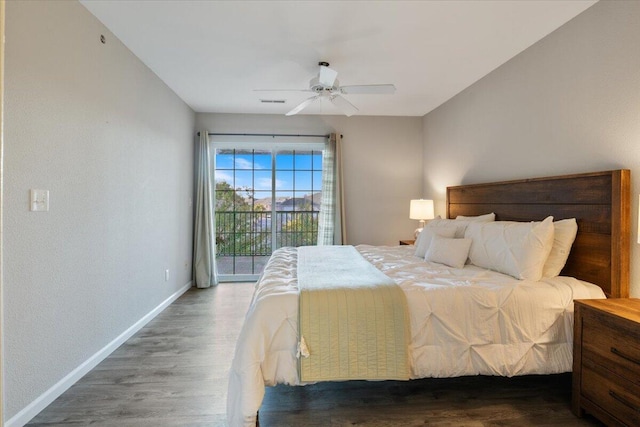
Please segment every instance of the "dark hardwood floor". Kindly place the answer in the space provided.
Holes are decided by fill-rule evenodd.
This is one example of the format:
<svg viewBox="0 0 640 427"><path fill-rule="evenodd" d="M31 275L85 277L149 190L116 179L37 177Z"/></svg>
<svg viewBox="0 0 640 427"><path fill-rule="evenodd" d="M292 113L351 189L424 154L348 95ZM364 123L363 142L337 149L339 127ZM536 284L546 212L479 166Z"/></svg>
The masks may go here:
<svg viewBox="0 0 640 427"><path fill-rule="evenodd" d="M211 289L201 290L191 289L31 421L28 426L226 426L226 400L227 378L236 340L253 290L252 283L227 283ZM260 414L261 426L515 426L599 426L593 418L577 419L570 411L571 377L566 375L509 378L477 377L408 381L325 383L302 387L281 386L268 388Z"/></svg>

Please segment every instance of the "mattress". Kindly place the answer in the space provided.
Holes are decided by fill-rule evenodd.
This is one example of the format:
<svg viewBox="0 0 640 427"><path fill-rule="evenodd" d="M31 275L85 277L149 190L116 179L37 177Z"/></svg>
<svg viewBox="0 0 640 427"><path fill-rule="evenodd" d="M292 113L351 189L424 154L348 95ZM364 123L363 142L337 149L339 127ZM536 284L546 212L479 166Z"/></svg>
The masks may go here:
<svg viewBox="0 0 640 427"><path fill-rule="evenodd" d="M411 378L452 377L471 375L486 375L509 376L570 372L572 365L573 299L606 298L598 286L574 278L561 276L536 282L515 279L510 276L470 265L457 269L426 261L413 255L415 250L412 246L384 247L361 245L356 247L362 256L399 285L407 298L410 322L409 364ZM274 252L258 282L238 340L229 378L227 413L231 427L255 425L256 415L264 396L264 387L278 384L301 385L298 372L298 318L297 249L281 248Z"/></svg>

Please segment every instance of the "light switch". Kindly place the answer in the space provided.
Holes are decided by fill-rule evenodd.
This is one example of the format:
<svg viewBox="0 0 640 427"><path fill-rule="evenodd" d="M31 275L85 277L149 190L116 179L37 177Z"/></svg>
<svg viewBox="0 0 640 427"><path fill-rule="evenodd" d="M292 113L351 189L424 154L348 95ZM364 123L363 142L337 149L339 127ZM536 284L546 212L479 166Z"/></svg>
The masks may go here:
<svg viewBox="0 0 640 427"><path fill-rule="evenodd" d="M49 191L40 189L30 189L30 211L49 211Z"/></svg>

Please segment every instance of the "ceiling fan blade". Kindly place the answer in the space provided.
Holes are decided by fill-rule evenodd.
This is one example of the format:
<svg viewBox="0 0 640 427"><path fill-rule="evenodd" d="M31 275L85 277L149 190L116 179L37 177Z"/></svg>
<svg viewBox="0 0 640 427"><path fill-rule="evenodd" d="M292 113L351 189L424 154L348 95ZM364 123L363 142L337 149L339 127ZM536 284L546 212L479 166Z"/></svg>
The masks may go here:
<svg viewBox="0 0 640 427"><path fill-rule="evenodd" d="M375 85L359 85L341 86L340 89L342 93L347 94L393 94L397 88L392 84L377 84Z"/></svg>
<svg viewBox="0 0 640 427"><path fill-rule="evenodd" d="M255 89L252 91L257 92L313 92L309 89Z"/></svg>
<svg viewBox="0 0 640 427"><path fill-rule="evenodd" d="M335 106L342 110L344 114L348 117L352 116L354 114L360 110L352 104L343 97L339 95L332 95L329 99Z"/></svg>
<svg viewBox="0 0 640 427"><path fill-rule="evenodd" d="M326 66L322 65L320 67L319 79L319 83L326 87L333 87L335 81L337 76L337 71L333 70Z"/></svg>
<svg viewBox="0 0 640 427"><path fill-rule="evenodd" d="M320 97L318 96L314 96L312 97L307 99L298 105L286 114L286 116L289 116L294 115L301 111L312 103Z"/></svg>

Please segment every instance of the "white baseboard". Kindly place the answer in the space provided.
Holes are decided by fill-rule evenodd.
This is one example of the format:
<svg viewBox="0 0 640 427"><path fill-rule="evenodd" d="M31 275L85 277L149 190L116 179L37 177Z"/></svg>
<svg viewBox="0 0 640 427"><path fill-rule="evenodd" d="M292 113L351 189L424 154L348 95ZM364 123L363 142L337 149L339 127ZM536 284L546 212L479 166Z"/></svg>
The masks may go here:
<svg viewBox="0 0 640 427"><path fill-rule="evenodd" d="M122 344L142 328L173 302L192 287L191 281L173 294L116 338L80 365L57 383L41 395L10 419L5 422L5 427L22 427L61 395L81 378L106 358Z"/></svg>

